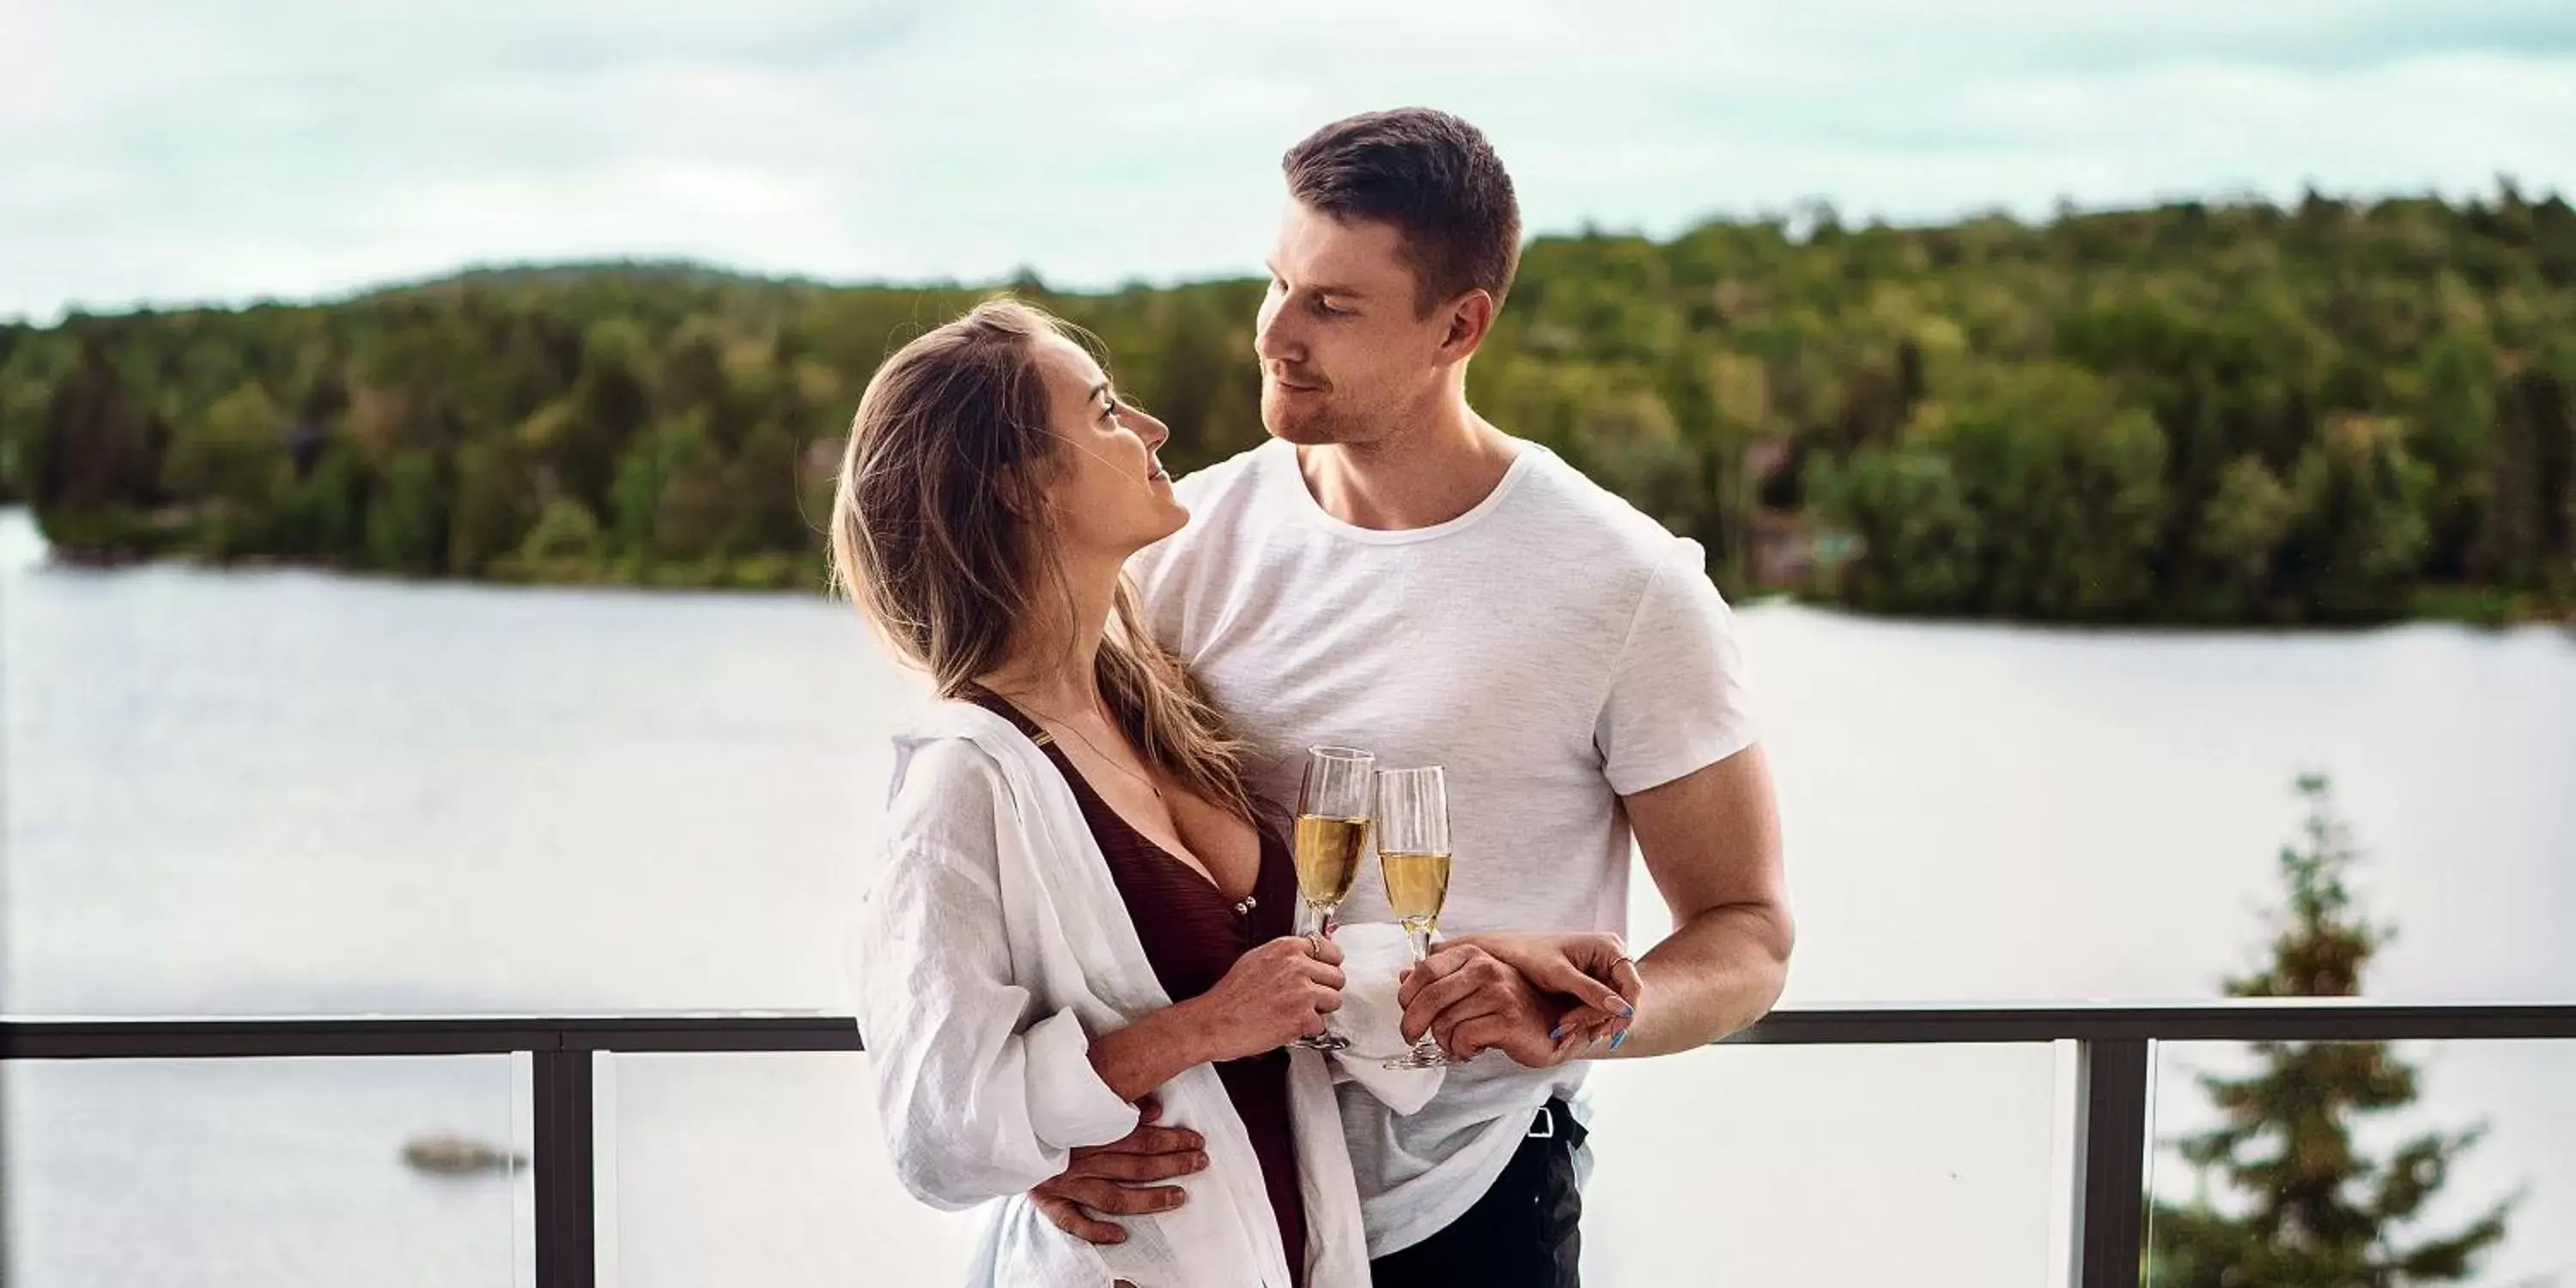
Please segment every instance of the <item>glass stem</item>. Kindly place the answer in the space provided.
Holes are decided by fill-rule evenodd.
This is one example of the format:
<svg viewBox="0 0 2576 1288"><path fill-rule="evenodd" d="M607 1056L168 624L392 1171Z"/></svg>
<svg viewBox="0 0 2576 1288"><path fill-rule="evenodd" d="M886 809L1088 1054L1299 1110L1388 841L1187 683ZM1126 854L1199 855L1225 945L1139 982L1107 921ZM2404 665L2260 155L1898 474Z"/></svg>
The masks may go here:
<svg viewBox="0 0 2576 1288"><path fill-rule="evenodd" d="M1409 922L1405 924L1414 963L1418 965L1426 959L1430 950L1431 929L1429 925L1417 922ZM1445 1052L1438 1045L1432 1033L1427 1030L1413 1045L1412 1050L1418 1060L1417 1067L1427 1067L1431 1062L1447 1063Z"/></svg>

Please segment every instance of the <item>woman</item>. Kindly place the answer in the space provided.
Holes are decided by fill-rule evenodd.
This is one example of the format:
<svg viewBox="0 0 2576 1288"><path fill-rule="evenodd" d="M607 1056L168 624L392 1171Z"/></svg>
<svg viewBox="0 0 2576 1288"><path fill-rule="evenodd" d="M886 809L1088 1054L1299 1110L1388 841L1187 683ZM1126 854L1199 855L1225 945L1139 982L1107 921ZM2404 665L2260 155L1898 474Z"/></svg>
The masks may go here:
<svg viewBox="0 0 2576 1288"><path fill-rule="evenodd" d="M926 1203L952 1209L999 1199L975 1268L978 1283L1341 1286L1368 1282L1358 1205L1324 1058L1283 1044L1324 1030L1345 982L1333 943L1289 934L1296 897L1292 860L1276 831L1258 826L1222 722L1182 668L1142 632L1123 561L1187 521L1155 456L1167 427L1121 402L1097 363L1052 319L1027 305L996 300L904 346L871 380L854 421L831 525L836 577L901 653L928 671L944 701L899 743L883 870L867 901L861 950L861 1021L892 1154L903 1184ZM1200 1132L1210 1162L1177 1210L1127 1221L1124 1241L1099 1248L1059 1232L1034 1210L1026 1191L1063 1171L1071 1151L1129 1134L1150 1091L1170 1124Z"/></svg>

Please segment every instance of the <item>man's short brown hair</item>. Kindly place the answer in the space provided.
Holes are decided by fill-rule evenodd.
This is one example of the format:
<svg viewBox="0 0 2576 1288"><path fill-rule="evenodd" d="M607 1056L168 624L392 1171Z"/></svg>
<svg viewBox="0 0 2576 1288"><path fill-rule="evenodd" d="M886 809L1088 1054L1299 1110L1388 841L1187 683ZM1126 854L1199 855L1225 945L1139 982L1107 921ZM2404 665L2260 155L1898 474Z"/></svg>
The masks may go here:
<svg viewBox="0 0 2576 1288"><path fill-rule="evenodd" d="M1484 134L1462 119L1433 109L1414 107L1363 114L1325 125L1287 151L1281 164L1292 196L1302 204L1339 220L1371 220L1391 224L1401 232L1405 255L1416 276L1418 313L1475 288L1488 292L1499 306L1515 277L1520 248L1520 220L1512 181Z"/></svg>

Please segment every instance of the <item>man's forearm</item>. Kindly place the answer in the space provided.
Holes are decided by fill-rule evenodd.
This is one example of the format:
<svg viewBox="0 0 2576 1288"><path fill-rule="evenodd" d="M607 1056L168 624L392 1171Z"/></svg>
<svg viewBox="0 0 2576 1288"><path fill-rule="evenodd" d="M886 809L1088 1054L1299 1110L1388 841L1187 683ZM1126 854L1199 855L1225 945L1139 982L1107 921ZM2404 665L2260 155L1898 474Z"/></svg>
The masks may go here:
<svg viewBox="0 0 2576 1288"><path fill-rule="evenodd" d="M1668 1054L1704 1045L1750 1025L1768 1012L1783 990L1793 934L1786 909L1773 904L1743 904L1708 909L1678 927L1638 961L1647 991L1635 1023L1615 1054L1620 1058ZM1588 1053L1600 1058L1613 1054L1605 1049Z"/></svg>

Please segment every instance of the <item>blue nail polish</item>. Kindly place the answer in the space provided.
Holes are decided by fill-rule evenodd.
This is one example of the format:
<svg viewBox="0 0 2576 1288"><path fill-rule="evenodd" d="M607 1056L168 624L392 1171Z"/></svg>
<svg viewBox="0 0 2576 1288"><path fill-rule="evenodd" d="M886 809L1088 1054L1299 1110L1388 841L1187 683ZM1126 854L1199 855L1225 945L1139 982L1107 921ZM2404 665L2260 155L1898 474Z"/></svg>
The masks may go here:
<svg viewBox="0 0 2576 1288"><path fill-rule="evenodd" d="M1612 1040L1610 1050L1615 1053L1624 1042L1629 1035L1627 1031L1622 1031L1617 1037Z"/></svg>
<svg viewBox="0 0 2576 1288"><path fill-rule="evenodd" d="M1622 1010L1623 1016L1634 1019L1635 1013L1633 1005L1622 1000Z"/></svg>
<svg viewBox="0 0 2576 1288"><path fill-rule="evenodd" d="M1551 1042L1560 1041L1563 1031L1564 1024L1560 1023L1551 1029L1548 1036Z"/></svg>

